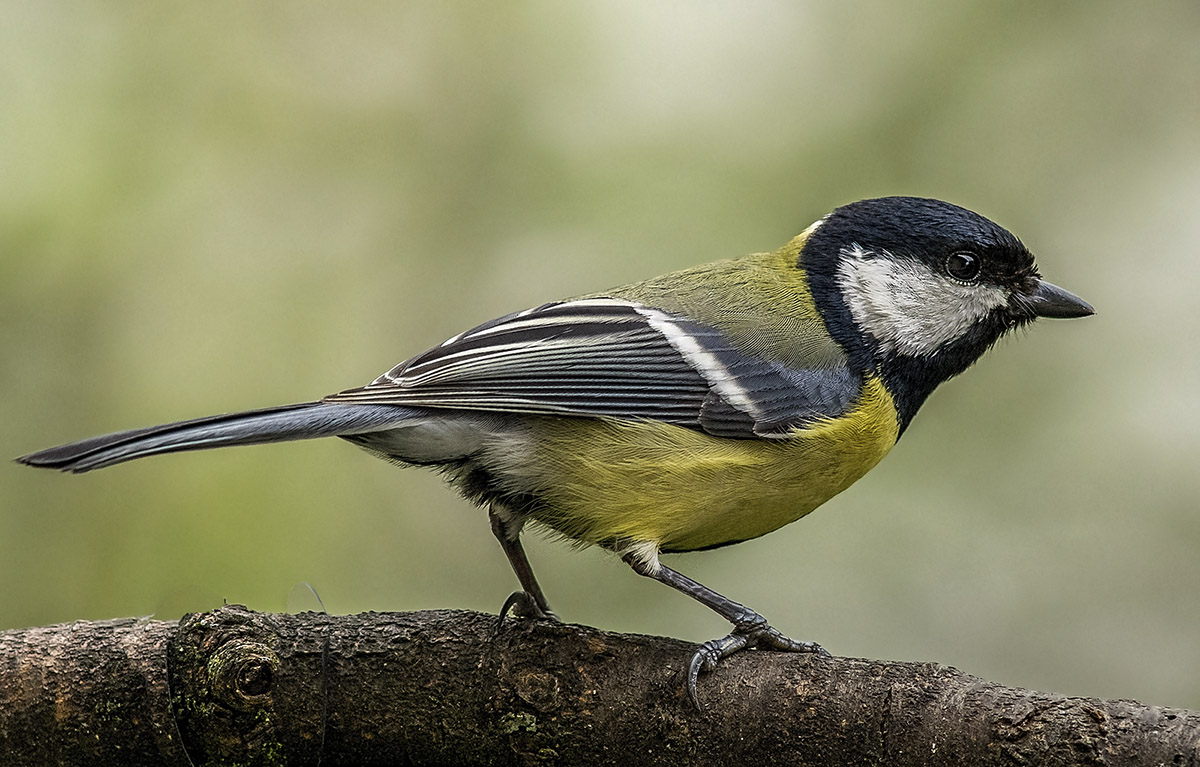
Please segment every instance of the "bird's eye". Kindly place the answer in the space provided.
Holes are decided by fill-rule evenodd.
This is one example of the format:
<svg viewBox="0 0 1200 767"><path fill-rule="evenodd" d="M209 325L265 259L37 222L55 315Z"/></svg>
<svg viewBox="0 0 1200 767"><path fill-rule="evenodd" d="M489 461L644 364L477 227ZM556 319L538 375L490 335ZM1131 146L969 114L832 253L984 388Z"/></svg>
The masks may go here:
<svg viewBox="0 0 1200 767"><path fill-rule="evenodd" d="M973 254L966 252L959 252L949 256L945 265L946 272L955 279L967 282L973 281L979 276L981 265L980 259Z"/></svg>

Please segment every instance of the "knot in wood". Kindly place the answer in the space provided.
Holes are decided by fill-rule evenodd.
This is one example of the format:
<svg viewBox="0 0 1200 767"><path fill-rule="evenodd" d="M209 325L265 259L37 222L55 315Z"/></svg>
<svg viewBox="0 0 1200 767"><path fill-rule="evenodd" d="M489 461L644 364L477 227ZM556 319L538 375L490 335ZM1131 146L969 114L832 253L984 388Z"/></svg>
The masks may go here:
<svg viewBox="0 0 1200 767"><path fill-rule="evenodd" d="M208 682L215 697L230 707L240 710L248 710L272 704L271 694L276 674L280 666L280 659L270 647L262 643L244 639L237 639L228 642L210 656L207 665Z"/></svg>

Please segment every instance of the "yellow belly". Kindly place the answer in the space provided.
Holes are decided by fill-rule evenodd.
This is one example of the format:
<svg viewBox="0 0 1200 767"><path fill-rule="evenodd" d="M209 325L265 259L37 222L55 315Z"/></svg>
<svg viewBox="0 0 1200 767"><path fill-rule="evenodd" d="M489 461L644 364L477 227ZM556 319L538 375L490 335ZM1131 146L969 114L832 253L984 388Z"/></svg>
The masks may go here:
<svg viewBox="0 0 1200 767"><path fill-rule="evenodd" d="M536 476L525 476L543 503L533 518L572 539L586 543L653 542L668 551L688 551L756 538L804 516L860 478L888 452L898 438L898 422L893 401L880 381L870 378L850 413L798 430L788 439L756 440L721 439L689 429L656 422L587 421L548 419L536 421L535 455L527 456Z"/></svg>

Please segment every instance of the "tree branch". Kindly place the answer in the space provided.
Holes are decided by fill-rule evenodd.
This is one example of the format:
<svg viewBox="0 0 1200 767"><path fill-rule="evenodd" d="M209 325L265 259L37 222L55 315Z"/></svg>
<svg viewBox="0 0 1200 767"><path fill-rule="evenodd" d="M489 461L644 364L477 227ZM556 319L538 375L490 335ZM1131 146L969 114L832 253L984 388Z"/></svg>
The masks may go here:
<svg viewBox="0 0 1200 767"><path fill-rule="evenodd" d="M414 764L449 765L814 763L823 765L1200 764L1200 713L1130 702L1065 697L996 685L943 666L756 652L734 655L700 681L704 712L695 712L683 692L681 675L693 646L671 639L608 633L574 625L510 623L495 637L495 617L460 610L344 616L259 614L236 605L170 622L129 620L86 622L0 633L0 765Z"/></svg>

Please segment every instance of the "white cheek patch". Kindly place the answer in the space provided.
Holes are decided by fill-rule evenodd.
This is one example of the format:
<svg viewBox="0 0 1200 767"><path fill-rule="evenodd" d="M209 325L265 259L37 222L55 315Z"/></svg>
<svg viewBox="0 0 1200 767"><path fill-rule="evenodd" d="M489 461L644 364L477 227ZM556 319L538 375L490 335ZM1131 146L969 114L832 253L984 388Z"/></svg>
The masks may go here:
<svg viewBox="0 0 1200 767"><path fill-rule="evenodd" d="M843 250L838 272L838 284L853 318L860 329L871 334L887 350L911 356L929 356L944 344L962 336L978 321L1008 301L1007 291L1000 287L978 284L965 284L933 271L923 263L890 255L876 256L856 244Z"/></svg>

